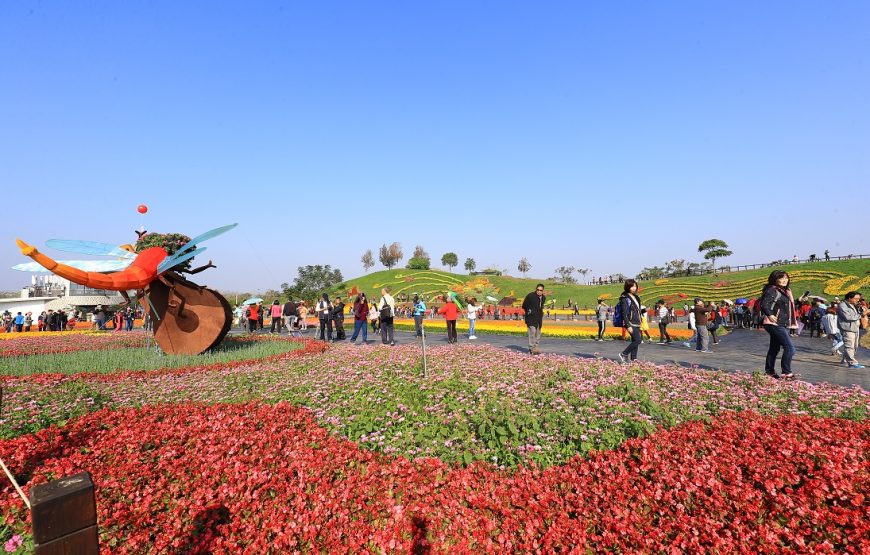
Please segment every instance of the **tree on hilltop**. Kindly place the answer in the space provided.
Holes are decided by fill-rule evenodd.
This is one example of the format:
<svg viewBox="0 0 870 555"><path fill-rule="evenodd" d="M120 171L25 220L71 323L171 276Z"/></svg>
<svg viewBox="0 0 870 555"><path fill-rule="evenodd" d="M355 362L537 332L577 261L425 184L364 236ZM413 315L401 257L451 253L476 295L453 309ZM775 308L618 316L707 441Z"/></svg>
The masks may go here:
<svg viewBox="0 0 870 555"><path fill-rule="evenodd" d="M734 253L728 249L728 244L719 239L710 239L701 243L698 248L698 252L702 252L706 251L704 258L711 261L712 268L715 273L715 267L716 259L730 256Z"/></svg>
<svg viewBox="0 0 870 555"><path fill-rule="evenodd" d="M458 265L458 258L457 254L452 252L448 252L443 255L441 259L442 266L447 266L451 269L457 265Z"/></svg>
<svg viewBox="0 0 870 555"><path fill-rule="evenodd" d="M476 263L473 258L467 258L464 264L465 269L470 272L474 271L475 267L476 267Z"/></svg>
<svg viewBox="0 0 870 555"><path fill-rule="evenodd" d="M517 269L523 274L523 277L525 277L527 272L531 269L531 265L527 259L524 257L519 260Z"/></svg>
<svg viewBox="0 0 870 555"><path fill-rule="evenodd" d="M413 251L412 258L420 258L428 260L430 259L430 256L421 245L417 245Z"/></svg>
<svg viewBox="0 0 870 555"><path fill-rule="evenodd" d="M379 248L379 259L382 264L389 269L395 266L403 256L403 252L401 246L398 242L393 242L389 247L384 244Z"/></svg>
<svg viewBox="0 0 870 555"><path fill-rule="evenodd" d="M372 251L369 248L362 256L360 260L364 267L366 273L368 273L369 269L373 267L375 264Z"/></svg>
<svg viewBox="0 0 870 555"><path fill-rule="evenodd" d="M571 284L576 283L576 279L572 276L576 269L572 266L559 266L555 271L558 276L558 280L566 284Z"/></svg>

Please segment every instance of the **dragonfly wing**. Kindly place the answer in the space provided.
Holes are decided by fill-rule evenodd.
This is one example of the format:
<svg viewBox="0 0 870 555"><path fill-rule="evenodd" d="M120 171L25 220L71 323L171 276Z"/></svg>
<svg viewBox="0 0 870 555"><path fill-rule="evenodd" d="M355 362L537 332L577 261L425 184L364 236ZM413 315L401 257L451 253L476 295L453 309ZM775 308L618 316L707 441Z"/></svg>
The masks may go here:
<svg viewBox="0 0 870 555"><path fill-rule="evenodd" d="M210 230L192 239L179 249L172 255L163 261L158 268L159 271L163 271L191 258L189 249L202 242L224 233L239 225L235 223ZM180 259L184 257L184 261Z"/></svg>
<svg viewBox="0 0 870 555"><path fill-rule="evenodd" d="M62 260L56 262L85 271L96 272L110 272L122 270L131 264L132 260ZM41 272L48 273L49 271L37 262L30 262L16 265L11 268L15 270L30 272Z"/></svg>
<svg viewBox="0 0 870 555"><path fill-rule="evenodd" d="M201 248L196 249L178 257L169 257L163 260L158 266L157 273L160 274L170 269L175 266L183 263L206 250L206 246Z"/></svg>
<svg viewBox="0 0 870 555"><path fill-rule="evenodd" d="M46 245L57 250L82 254L113 256L126 259L132 259L137 255L114 245L92 241L72 240L51 239L46 241Z"/></svg>

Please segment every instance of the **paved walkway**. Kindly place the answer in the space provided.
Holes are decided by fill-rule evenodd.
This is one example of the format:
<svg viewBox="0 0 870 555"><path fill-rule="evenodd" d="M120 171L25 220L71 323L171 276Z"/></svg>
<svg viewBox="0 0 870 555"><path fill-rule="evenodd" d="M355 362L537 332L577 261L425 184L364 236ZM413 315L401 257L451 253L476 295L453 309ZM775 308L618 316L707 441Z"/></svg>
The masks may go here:
<svg viewBox="0 0 870 555"><path fill-rule="evenodd" d="M639 350L639 359L660 364L674 364L685 367L695 367L733 372L745 372L762 371L770 337L763 331L737 329L721 339L719 345L710 345L714 353L704 354L688 348L677 342L667 345L650 344L644 343ZM793 371L798 375L798 379L812 383L824 382L846 386L856 385L870 391L870 368L860 369L847 368L839 364L839 358L830 355L830 341L826 338L811 338L803 336L794 338L796 353L793 363ZM615 360L627 343L620 340L607 340L602 342L544 337L541 341L540 347L543 352L588 358L605 358ZM460 333L459 345L467 343L483 343L520 352L528 352L526 337L486 334L478 335L478 339L471 342ZM446 334L441 332L427 334L427 343L437 345L446 344ZM416 342L412 333L396 331L396 343ZM859 346L858 360L870 366L870 350ZM368 344L380 344L380 337L370 334ZM313 330L309 329L305 336L314 337Z"/></svg>

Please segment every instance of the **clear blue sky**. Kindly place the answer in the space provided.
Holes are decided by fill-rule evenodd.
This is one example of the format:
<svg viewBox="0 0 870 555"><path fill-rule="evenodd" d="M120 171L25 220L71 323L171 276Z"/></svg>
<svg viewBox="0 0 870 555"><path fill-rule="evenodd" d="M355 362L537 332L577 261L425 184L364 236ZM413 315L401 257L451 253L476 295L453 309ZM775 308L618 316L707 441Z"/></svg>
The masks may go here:
<svg viewBox="0 0 870 555"><path fill-rule="evenodd" d="M365 250L398 240L408 254L421 243L437 263L447 250L515 273L520 256L530 259L533 276L547 277L561 264L590 268L593 275L634 272L676 258L700 260L696 245L712 236L726 240L736 254L724 263L752 263L831 250L832 254L866 253L870 167L870 7L867 2L588 2L540 3L496 2L197 3L193 2L5 2L0 9L0 175L1 195L0 268L24 261L13 242L16 235L38 246L51 237L129 243L136 227L193 234L234 221L241 226L207 245L218 268L197 276L199 282L226 289L263 290L293 279L300 264L332 264L349 278L363 273L359 258ZM28 275L0 269L0 290L26 285ZM144 219L134 210L140 202L151 208Z"/></svg>

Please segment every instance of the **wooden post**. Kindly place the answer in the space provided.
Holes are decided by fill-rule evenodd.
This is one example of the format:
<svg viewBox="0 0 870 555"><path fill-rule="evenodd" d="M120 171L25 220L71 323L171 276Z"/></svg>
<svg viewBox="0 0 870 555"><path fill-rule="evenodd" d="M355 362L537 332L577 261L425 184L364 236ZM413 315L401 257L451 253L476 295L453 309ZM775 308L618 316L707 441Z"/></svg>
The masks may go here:
<svg viewBox="0 0 870 555"><path fill-rule="evenodd" d="M35 555L95 555L99 554L97 523L93 482L89 473L84 472L35 486L31 490L30 495Z"/></svg>

